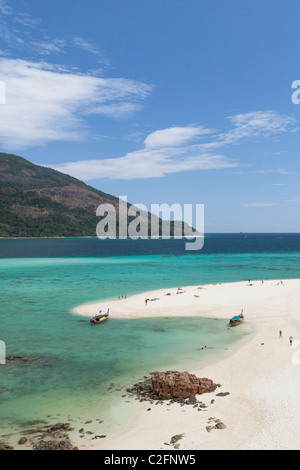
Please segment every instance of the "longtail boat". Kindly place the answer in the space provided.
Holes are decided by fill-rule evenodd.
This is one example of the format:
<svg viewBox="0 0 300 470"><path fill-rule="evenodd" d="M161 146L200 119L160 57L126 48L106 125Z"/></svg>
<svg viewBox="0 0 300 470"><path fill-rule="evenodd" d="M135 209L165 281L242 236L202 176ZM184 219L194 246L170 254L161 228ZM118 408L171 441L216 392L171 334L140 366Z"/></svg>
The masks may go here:
<svg viewBox="0 0 300 470"><path fill-rule="evenodd" d="M93 326L94 325L102 323L108 319L109 315L109 309L108 312L105 314L101 314L101 312L90 320L90 322Z"/></svg>
<svg viewBox="0 0 300 470"><path fill-rule="evenodd" d="M244 318L244 316L242 313L238 316L236 316L231 319L229 323L230 327L233 327L238 325L243 322Z"/></svg>

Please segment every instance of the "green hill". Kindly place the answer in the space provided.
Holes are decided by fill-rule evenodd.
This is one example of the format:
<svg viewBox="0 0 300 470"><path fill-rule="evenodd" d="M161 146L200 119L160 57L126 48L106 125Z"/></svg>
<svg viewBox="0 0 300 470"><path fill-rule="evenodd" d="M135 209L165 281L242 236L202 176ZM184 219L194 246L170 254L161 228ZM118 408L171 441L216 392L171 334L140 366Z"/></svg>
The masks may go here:
<svg viewBox="0 0 300 470"><path fill-rule="evenodd" d="M66 237L95 236L96 226L100 219L96 217L96 209L100 204L110 203L117 207L118 199L93 188L74 178L51 169L35 165L18 156L0 153L0 237L50 237L61 236Z"/></svg>
<svg viewBox="0 0 300 470"><path fill-rule="evenodd" d="M96 215L97 207L101 204L108 203L113 205L118 213L118 198L100 191L74 178L51 169L36 165L19 156L0 153L0 237L96 237L96 225L100 220ZM144 213L149 225L150 221L150 213ZM171 223L171 235L175 225ZM160 227L162 221L159 219Z"/></svg>

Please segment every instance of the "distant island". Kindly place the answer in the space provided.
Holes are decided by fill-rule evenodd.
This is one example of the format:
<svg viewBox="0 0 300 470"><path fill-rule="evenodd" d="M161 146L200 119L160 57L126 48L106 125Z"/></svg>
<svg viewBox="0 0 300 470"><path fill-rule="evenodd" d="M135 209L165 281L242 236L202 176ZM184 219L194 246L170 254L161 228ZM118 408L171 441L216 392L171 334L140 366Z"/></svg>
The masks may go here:
<svg viewBox="0 0 300 470"><path fill-rule="evenodd" d="M0 153L0 238L7 238L86 237L96 237L96 228L100 219L96 215L96 210L100 204L112 204L118 212L119 202L118 198L89 186L77 179L52 169L36 165L21 157L13 154ZM180 223L183 228L183 222L171 222L170 235L174 235L174 224ZM150 224L151 214L147 212L143 214L147 219L150 233ZM159 225L161 225L163 220L159 219Z"/></svg>

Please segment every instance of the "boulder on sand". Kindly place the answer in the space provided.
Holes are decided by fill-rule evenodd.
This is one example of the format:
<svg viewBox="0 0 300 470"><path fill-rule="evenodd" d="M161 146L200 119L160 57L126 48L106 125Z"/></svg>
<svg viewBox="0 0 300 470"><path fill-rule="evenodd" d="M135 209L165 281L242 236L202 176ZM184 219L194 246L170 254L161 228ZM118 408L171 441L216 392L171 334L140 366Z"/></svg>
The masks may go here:
<svg viewBox="0 0 300 470"><path fill-rule="evenodd" d="M198 378L193 374L188 372L168 371L166 372L160 372L152 376L152 382L154 395L159 399L165 400L166 399L182 398L184 399L197 397L195 396L207 393L214 392L219 385L214 384L212 380L207 378Z"/></svg>

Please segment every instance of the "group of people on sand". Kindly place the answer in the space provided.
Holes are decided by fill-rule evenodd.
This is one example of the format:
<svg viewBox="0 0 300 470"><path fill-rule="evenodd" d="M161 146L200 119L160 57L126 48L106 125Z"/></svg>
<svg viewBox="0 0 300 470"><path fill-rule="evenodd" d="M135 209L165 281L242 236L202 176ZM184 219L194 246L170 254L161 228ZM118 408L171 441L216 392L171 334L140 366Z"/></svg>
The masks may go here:
<svg viewBox="0 0 300 470"><path fill-rule="evenodd" d="M127 295L126 294L124 295L120 295L122 296L118 295L118 300L122 300L120 299L124 300L125 299L126 300L127 299Z"/></svg>
<svg viewBox="0 0 300 470"><path fill-rule="evenodd" d="M182 294L186 292L182 289L183 288L178 287L176 294ZM169 292L164 295L168 296L171 296L172 294Z"/></svg>
<svg viewBox="0 0 300 470"><path fill-rule="evenodd" d="M252 284L251 279L249 279L248 282L248 286L253 286L253 282ZM277 286L280 285L284 285L283 281L282 280L280 281L276 284ZM261 279L261 283L264 284L264 279ZM269 280L267 279L266 279L267 281Z"/></svg>
<svg viewBox="0 0 300 470"><path fill-rule="evenodd" d="M292 346L293 344L293 338L291 335L289 338L290 345ZM283 333L281 329L279 332L279 338L282 339L283 337Z"/></svg>

